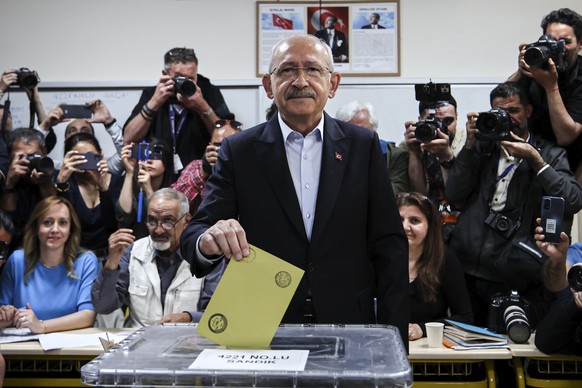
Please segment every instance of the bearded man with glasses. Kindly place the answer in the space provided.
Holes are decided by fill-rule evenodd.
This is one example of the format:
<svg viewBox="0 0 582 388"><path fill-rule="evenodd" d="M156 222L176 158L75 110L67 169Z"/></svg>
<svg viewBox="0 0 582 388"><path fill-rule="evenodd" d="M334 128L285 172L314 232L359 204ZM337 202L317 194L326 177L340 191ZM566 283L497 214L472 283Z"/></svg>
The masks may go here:
<svg viewBox="0 0 582 388"><path fill-rule="evenodd" d="M226 257L240 260L249 254L250 243L304 270L304 275L283 317L282 323L354 324L390 324L399 328L404 344L408 343L409 300L407 274L408 246L383 158L377 134L364 128L331 118L323 111L328 99L335 96L342 75L334 71L332 52L328 45L311 35L298 35L281 40L273 49L269 73L263 75L262 82L268 98L275 100L279 111L269 121L224 139L212 174L207 182L204 200L183 234L181 244L182 256L192 264L192 272L198 276L204 275Z"/></svg>
<svg viewBox="0 0 582 388"><path fill-rule="evenodd" d="M161 322L198 322L216 287L223 271L223 265L217 266L213 272L203 279L197 279L191 275L188 262L184 261L178 248L181 235L190 218L188 200L183 194L167 187L153 193L149 200L146 223L150 235L136 241L131 229L119 229L109 237L109 254L103 267L91 290L92 302L97 313L108 314L123 306L129 307L129 316L125 326L130 327L146 326Z"/></svg>
<svg viewBox="0 0 582 388"><path fill-rule="evenodd" d="M174 161L176 173L193 160L202 158L206 147L210 140L217 119L234 119L234 115L229 110L219 88L211 84L210 80L198 73L198 59L193 49L189 48L173 48L164 55L164 68L161 76L156 86L144 89L138 102L124 126L124 140L126 144L135 143L153 137L163 140L174 147Z"/></svg>

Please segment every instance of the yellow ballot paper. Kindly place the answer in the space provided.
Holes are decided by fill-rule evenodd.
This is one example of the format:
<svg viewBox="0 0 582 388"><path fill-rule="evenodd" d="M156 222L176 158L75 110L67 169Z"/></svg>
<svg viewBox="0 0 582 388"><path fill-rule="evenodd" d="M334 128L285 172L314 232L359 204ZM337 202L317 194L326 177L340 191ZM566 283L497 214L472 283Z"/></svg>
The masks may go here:
<svg viewBox="0 0 582 388"><path fill-rule="evenodd" d="M226 269L197 327L197 333L223 346L234 348L268 349L274 335L303 275L304 271L250 244L250 254L241 261L231 260Z"/></svg>

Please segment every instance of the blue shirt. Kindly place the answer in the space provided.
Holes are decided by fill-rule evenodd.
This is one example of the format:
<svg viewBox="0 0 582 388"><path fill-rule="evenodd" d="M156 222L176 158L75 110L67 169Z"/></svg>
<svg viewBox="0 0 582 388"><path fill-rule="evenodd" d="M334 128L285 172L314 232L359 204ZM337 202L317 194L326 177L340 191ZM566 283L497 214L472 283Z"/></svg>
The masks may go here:
<svg viewBox="0 0 582 388"><path fill-rule="evenodd" d="M83 310L94 310L91 300L91 286L98 273L98 266L97 259L92 252L82 252L74 261L74 273L76 278L69 277L64 263L52 268L46 268L39 261L34 269L28 276L28 282L23 281L26 264L23 249L13 252L3 269L0 281L0 305L12 305L18 308L25 308L27 303L30 303L31 307L38 319L44 320L62 317Z"/></svg>
<svg viewBox="0 0 582 388"><path fill-rule="evenodd" d="M570 246L567 252L567 260L572 266L578 263L582 263L582 243L578 242L579 243L575 243Z"/></svg>
<svg viewBox="0 0 582 388"><path fill-rule="evenodd" d="M305 137L298 132L294 131L284 122L279 114L279 122L281 129L285 147L288 165L300 207L307 237L310 240L314 221L320 174L323 145L323 127L324 129L323 115L316 128L309 132Z"/></svg>

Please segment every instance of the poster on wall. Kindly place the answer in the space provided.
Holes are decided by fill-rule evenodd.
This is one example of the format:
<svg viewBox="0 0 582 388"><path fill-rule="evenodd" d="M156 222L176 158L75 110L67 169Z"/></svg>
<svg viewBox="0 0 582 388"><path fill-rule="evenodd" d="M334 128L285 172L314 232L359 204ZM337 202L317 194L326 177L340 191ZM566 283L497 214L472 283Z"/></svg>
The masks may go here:
<svg viewBox="0 0 582 388"><path fill-rule="evenodd" d="M272 47L280 40L294 35L309 34L316 36L330 46L332 52L335 70L347 76L400 76L399 15L399 1L383 2L310 2L258 2L257 4L257 76L268 73Z"/></svg>

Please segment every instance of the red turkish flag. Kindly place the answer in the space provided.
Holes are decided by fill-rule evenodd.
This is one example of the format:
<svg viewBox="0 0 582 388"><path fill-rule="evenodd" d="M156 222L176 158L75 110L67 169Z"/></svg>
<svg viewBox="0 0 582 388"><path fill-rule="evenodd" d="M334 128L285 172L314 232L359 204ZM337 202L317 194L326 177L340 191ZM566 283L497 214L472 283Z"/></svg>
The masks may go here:
<svg viewBox="0 0 582 388"><path fill-rule="evenodd" d="M282 29L291 30L293 29L293 22L292 20L281 17L278 15L273 13L272 18L273 16L273 25L281 27Z"/></svg>

